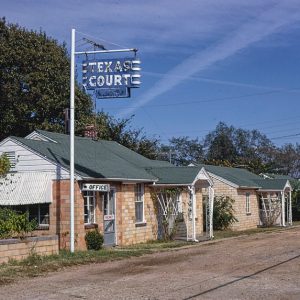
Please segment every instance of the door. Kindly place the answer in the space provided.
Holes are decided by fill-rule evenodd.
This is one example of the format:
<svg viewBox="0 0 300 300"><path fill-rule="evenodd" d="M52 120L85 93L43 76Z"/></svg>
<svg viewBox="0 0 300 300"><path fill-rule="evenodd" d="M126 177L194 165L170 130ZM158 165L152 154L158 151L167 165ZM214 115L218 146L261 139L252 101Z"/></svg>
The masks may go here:
<svg viewBox="0 0 300 300"><path fill-rule="evenodd" d="M114 245L116 244L116 240L115 235L116 237L115 222L115 190L111 190L111 191L104 194L104 199L103 203L104 207L103 206L104 220L104 245Z"/></svg>

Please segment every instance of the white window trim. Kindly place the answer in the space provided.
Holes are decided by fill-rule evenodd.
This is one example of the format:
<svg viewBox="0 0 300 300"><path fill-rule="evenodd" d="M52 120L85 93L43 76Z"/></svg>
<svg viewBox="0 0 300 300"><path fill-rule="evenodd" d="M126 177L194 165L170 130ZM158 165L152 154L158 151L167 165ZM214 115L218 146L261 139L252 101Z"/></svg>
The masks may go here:
<svg viewBox="0 0 300 300"><path fill-rule="evenodd" d="M84 224L86 225L95 224L96 222L96 192L94 191L83 191L84 203L86 198L87 202L87 205L89 208L90 204L90 198L93 198L93 205L94 209L93 214L94 215L93 218L94 219L92 223L90 220L90 215L88 215L88 221L86 224L85 219L85 212L84 215ZM85 193L89 193L87 192L91 192L94 194L91 196L85 195ZM85 202L84 204L84 209L85 207Z"/></svg>
<svg viewBox="0 0 300 300"><path fill-rule="evenodd" d="M144 195L144 183L137 183L136 185L136 189L137 190L137 184L138 185L142 186L141 187L141 201L137 201L138 197L138 195L137 191L136 191L135 190L135 205L138 202L143 204L142 207L143 205L142 214L143 214L142 217L142 221L137 221L136 218L136 214L135 217L135 224L144 224L146 223L145 216L145 212ZM135 207L135 214L136 212L136 205Z"/></svg>
<svg viewBox="0 0 300 300"><path fill-rule="evenodd" d="M245 202L246 206L246 213L247 215L251 214L250 203L250 194L248 191L246 194L246 204Z"/></svg>

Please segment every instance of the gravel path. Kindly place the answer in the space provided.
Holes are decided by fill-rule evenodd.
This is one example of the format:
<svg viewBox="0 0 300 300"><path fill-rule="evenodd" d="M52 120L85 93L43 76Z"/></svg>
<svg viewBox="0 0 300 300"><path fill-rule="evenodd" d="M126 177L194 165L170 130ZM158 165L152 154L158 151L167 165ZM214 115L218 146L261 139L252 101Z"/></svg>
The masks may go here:
<svg viewBox="0 0 300 300"><path fill-rule="evenodd" d="M241 237L234 239L229 239L209 244L200 244L191 248L148 255L142 257L112 262L75 267L59 272L36 278L23 280L15 284L0 287L0 299L142 299L300 299L300 228L290 230Z"/></svg>

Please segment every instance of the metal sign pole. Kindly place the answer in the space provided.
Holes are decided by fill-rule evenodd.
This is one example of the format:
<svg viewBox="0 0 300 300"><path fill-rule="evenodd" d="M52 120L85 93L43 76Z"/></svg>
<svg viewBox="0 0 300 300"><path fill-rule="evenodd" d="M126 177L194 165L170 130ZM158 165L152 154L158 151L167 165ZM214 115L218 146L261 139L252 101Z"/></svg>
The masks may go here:
<svg viewBox="0 0 300 300"><path fill-rule="evenodd" d="M70 252L74 252L75 248L74 229L74 172L74 122L75 100L75 29L72 29L71 38L71 65L70 88Z"/></svg>
<svg viewBox="0 0 300 300"><path fill-rule="evenodd" d="M76 52L75 45L75 29L72 29L71 36L71 63L70 86L70 251L74 253L75 247L74 213L75 191L75 182L74 150L75 128L74 130L75 100L75 55L83 55L92 54L109 53L128 52L133 51L136 55L137 49L133 48L124 49L106 50L88 51L84 51ZM133 59L135 60L129 61L130 66L126 65L126 70L131 69L131 74L125 74L123 79L125 82L129 91L127 96L130 96L130 88L139 87L140 83L139 77L141 76L137 73L140 71L140 61L137 59ZM119 72L116 76L115 81L117 86L122 85L121 81L122 77ZM112 72L111 65L113 60L106 63L106 72ZM102 94L102 98L115 98L119 95L115 94L114 97L108 97ZM117 66L118 70L122 69L121 62L119 61ZM95 77L93 73L92 79L93 77L93 85L94 83ZM96 81L98 82L102 77ZM108 84L109 87L112 84ZM88 71L87 69L85 73ZM128 79L130 76L130 80Z"/></svg>

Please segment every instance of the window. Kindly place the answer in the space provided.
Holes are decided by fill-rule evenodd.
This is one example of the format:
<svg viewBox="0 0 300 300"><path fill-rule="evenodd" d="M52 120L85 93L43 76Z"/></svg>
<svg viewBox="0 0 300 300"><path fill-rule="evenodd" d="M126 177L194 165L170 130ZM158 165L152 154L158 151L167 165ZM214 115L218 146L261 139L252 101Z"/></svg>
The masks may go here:
<svg viewBox="0 0 300 300"><path fill-rule="evenodd" d="M135 219L136 223L140 223L144 222L144 185L142 184L136 184L135 191Z"/></svg>
<svg viewBox="0 0 300 300"><path fill-rule="evenodd" d="M246 214L250 214L251 213L250 210L250 193L246 193Z"/></svg>
<svg viewBox="0 0 300 300"><path fill-rule="evenodd" d="M30 221L35 219L37 222L39 227L48 227L50 223L49 206L48 202L43 204L27 205L13 206L8 208L10 208L18 212L24 214L22 213L28 212L29 218Z"/></svg>
<svg viewBox="0 0 300 300"><path fill-rule="evenodd" d="M84 201L84 223L87 224L91 224L95 223L95 201L96 195L95 191L83 191Z"/></svg>

